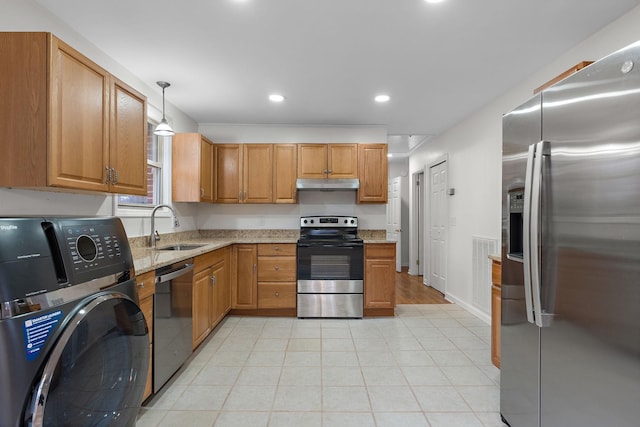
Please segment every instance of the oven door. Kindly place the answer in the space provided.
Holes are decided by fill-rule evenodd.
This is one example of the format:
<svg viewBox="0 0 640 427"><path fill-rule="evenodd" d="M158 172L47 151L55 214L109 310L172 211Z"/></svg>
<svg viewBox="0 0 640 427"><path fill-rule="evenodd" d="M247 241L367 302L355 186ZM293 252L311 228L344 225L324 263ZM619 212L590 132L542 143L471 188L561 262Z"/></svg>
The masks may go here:
<svg viewBox="0 0 640 427"><path fill-rule="evenodd" d="M298 243L297 250L298 293L363 293L363 245L359 242L320 243L314 242L306 243Z"/></svg>

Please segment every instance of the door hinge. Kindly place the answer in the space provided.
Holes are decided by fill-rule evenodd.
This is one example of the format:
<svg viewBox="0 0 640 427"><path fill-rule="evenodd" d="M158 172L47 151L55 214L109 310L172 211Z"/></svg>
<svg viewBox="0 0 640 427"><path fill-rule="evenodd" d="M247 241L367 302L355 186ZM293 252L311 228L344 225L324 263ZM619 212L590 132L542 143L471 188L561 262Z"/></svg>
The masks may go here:
<svg viewBox="0 0 640 427"><path fill-rule="evenodd" d="M416 186L420 186L420 181L416 181Z"/></svg>
<svg viewBox="0 0 640 427"><path fill-rule="evenodd" d="M420 265L420 261L418 260L416 260L416 265Z"/></svg>

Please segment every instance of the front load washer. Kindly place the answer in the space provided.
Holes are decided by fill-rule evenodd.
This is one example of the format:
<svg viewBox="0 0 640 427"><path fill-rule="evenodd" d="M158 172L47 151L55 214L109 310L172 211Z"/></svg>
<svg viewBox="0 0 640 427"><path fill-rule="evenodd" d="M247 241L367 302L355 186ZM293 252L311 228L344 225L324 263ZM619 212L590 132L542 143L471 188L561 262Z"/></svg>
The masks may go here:
<svg viewBox="0 0 640 427"><path fill-rule="evenodd" d="M149 364L149 335L143 314L137 304L132 256L122 224L118 218L0 218L0 426L134 426L143 395Z"/></svg>

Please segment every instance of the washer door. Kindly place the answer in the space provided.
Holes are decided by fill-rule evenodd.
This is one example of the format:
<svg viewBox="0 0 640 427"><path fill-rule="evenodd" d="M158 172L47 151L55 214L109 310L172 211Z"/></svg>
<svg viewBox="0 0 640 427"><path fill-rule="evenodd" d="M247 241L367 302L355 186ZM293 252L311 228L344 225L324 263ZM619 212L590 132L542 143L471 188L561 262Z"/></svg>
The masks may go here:
<svg viewBox="0 0 640 427"><path fill-rule="evenodd" d="M107 293L95 297L80 307L71 318L48 357L40 381L36 386L25 420L28 426L123 426L134 425L145 387L149 360L149 337L143 314L138 306L125 295L118 293Z"/></svg>

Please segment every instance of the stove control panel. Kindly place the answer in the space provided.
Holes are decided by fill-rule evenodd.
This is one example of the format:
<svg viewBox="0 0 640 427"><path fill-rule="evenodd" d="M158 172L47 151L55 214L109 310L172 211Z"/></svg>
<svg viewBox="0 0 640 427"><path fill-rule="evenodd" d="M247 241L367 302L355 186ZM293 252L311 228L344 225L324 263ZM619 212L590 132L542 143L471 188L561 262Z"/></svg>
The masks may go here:
<svg viewBox="0 0 640 427"><path fill-rule="evenodd" d="M313 227L316 228L322 227L339 228L346 227L353 228L358 226L358 217L342 216L308 216L306 217L301 217L300 222L300 226L303 228Z"/></svg>

